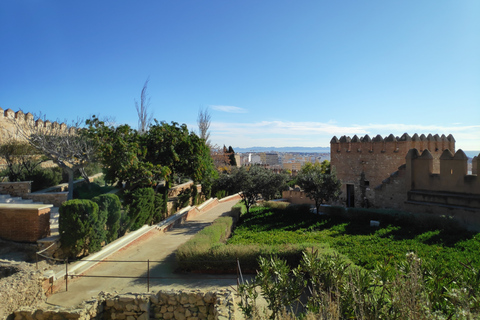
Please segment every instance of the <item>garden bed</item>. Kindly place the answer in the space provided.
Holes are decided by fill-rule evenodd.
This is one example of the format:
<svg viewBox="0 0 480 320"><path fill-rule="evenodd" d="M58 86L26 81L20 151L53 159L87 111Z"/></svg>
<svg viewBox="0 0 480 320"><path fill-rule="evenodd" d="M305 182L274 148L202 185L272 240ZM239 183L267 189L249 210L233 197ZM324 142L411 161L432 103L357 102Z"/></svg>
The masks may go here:
<svg viewBox="0 0 480 320"><path fill-rule="evenodd" d="M301 259L303 250L313 247L329 254L336 252L347 257L355 265L370 270L387 259L394 264L403 261L407 253L413 252L426 262L442 265L446 268L459 269L464 263L480 267L480 235L461 229L446 217L434 217L430 215L415 215L393 211L377 210L358 210L348 212L340 208L331 207L331 214L320 215L312 213L307 206L287 206L280 204L272 204L268 207L254 207L249 214L243 213L228 241L214 241L206 248L191 251L190 255L195 257L196 263L189 263L189 267L184 269L191 271L201 269L210 270L214 269L220 272L226 271L221 262L239 259L242 266L248 270L255 270L257 266L256 262L259 255L280 257L288 261L293 267ZM370 227L370 220L380 221L380 227ZM208 263L215 259L216 263Z"/></svg>

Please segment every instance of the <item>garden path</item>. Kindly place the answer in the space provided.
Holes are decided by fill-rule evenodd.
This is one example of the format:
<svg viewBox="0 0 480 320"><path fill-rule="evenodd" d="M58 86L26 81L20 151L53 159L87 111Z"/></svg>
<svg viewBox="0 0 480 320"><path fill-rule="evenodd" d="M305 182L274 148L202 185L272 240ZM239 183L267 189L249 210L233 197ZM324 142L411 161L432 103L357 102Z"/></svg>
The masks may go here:
<svg viewBox="0 0 480 320"><path fill-rule="evenodd" d="M174 253L179 246L220 216L227 215L236 201L227 201L219 204L215 207L189 221L172 229L165 233L161 232L150 232L145 236L110 256L107 260L124 261L155 261L150 263L150 277L166 277L166 279L150 279L150 291L190 289L215 290L217 288L230 288L236 285L236 275L215 275L174 273L175 257ZM83 301L97 296L101 291L113 293L142 292L147 292L147 284L146 279L111 278L80 277L68 283L68 292L64 288L47 299L47 304L68 307L75 307ZM143 277L147 276L147 262L114 263L102 262L86 272L87 275Z"/></svg>

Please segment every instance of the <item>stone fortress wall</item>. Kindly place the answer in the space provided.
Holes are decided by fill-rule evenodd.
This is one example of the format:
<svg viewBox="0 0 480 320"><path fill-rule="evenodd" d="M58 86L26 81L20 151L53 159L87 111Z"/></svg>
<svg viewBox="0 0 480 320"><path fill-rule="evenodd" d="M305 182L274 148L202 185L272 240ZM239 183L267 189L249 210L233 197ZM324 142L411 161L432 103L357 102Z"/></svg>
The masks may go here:
<svg viewBox="0 0 480 320"><path fill-rule="evenodd" d="M6 139L11 138L22 139L21 134L20 136L17 129L15 126L15 122L24 127L27 132L31 126L56 129L67 130L71 133L75 131L75 127L69 127L64 123L60 123L56 121L52 122L49 120L35 119L34 115L30 113L25 113L20 110L15 112L11 109L4 110L0 107L0 143L4 143Z"/></svg>
<svg viewBox="0 0 480 320"><path fill-rule="evenodd" d="M445 149L455 152L455 140L453 136L415 134L411 136L406 133L400 137L391 135L384 138L378 135L372 139L367 135L359 138L356 134L353 138L343 135L340 139L333 137L330 143L331 151L331 166L336 170L337 176L342 183L342 193L340 202L349 206L363 206L366 198L371 203L375 197L374 188L379 185L402 165L405 161L405 157L409 150L414 148L420 151L429 150L434 159L439 159ZM440 172L439 164L435 163L433 167L434 172Z"/></svg>
<svg viewBox="0 0 480 320"><path fill-rule="evenodd" d="M421 153L416 149L411 149L406 156L406 163L400 167L379 185L375 189L375 197L373 202L376 207L396 209L417 213L423 213L441 215L446 215L452 217L469 229L480 230L480 178L478 174L480 170L480 162L477 155L472 161L472 174L468 174L467 167L468 158L463 151L459 149L454 155L448 149L443 152L439 159L434 159L430 151L426 149ZM434 172L435 163L440 168L440 172Z"/></svg>

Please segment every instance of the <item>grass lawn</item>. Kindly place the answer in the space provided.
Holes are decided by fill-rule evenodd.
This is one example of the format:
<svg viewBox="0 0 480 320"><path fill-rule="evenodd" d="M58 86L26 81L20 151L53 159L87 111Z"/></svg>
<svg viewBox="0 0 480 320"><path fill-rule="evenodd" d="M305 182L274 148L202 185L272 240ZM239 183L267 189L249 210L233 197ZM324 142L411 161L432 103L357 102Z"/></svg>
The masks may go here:
<svg viewBox="0 0 480 320"><path fill-rule="evenodd" d="M249 214L242 215L227 245L238 245L261 244L272 245L279 244L326 243L333 249L347 256L353 263L366 269L372 269L378 264L403 261L407 252L415 252L424 262L437 264L454 269L463 267L462 263L466 265L470 264L478 268L480 264L480 235L462 230L454 227L443 229L437 228L435 223L421 223L413 221L400 220L398 224L381 221L380 227L370 227L369 222L371 218L365 213L363 218L357 217L353 220L343 215L319 215L311 213L303 207L282 209L263 207L254 207Z"/></svg>

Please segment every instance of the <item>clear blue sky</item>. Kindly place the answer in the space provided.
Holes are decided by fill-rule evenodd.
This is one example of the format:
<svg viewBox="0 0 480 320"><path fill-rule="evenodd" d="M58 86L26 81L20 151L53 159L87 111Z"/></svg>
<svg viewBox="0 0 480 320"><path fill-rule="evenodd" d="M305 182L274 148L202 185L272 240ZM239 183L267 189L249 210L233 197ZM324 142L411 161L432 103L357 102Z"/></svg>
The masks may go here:
<svg viewBox="0 0 480 320"><path fill-rule="evenodd" d="M138 99L145 80L150 77L148 90L154 117L160 121L185 123L195 131L198 108L209 108L212 117L211 134L213 143L236 147L269 146L328 146L333 135L376 135L425 133L454 134L458 147L467 150L480 150L480 0L438 1L321 1L245 0L197 1L168 0L140 1L93 1L1 0L0 8L0 107L46 115L51 120L72 120L97 115L114 117L117 123L127 123L135 127L138 121L133 99Z"/></svg>

